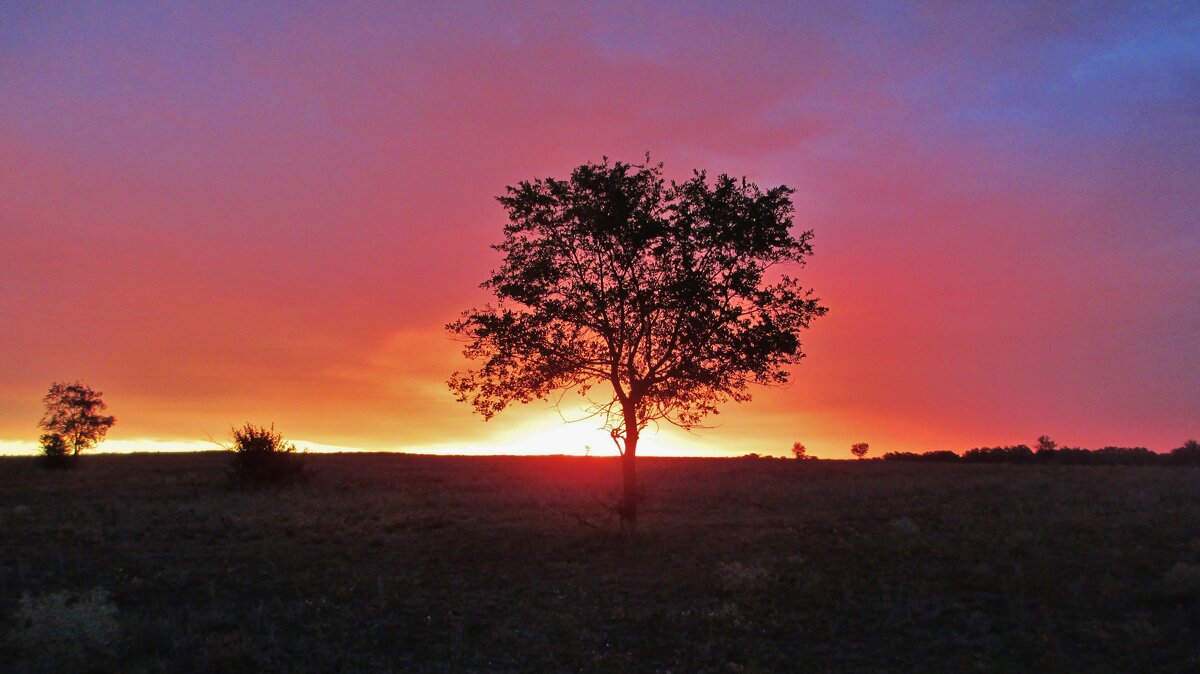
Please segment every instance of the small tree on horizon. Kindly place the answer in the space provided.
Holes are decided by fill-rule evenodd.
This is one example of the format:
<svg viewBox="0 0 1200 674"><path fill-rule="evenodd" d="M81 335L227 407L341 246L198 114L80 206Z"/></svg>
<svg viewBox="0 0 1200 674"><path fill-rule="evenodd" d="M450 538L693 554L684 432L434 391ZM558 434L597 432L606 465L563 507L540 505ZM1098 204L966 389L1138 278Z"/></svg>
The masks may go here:
<svg viewBox="0 0 1200 674"><path fill-rule="evenodd" d="M791 451L795 459L804 460L814 458L807 454L807 449L805 445L799 442L794 442L792 446Z"/></svg>
<svg viewBox="0 0 1200 674"><path fill-rule="evenodd" d="M800 267L811 253L811 231L792 232L792 188L781 186L765 191L743 179L720 175L713 182L700 170L683 183L665 181L661 165L608 162L578 166L566 181L550 178L519 182L498 199L508 214L503 241L493 247L503 255L501 266L480 286L495 295L495 303L467 311L446 329L465 340L464 356L481 364L478 369L454 373L447 383L459 401L468 403L487 420L508 406L575 390L590 403L589 414L602 420L622 458L623 495L617 507L623 525L636 526L639 494L635 460L641 431L660 421L693 430L722 403L750 401L749 384L781 384L789 379L789 368L803 358L799 333L827 310L786 270Z"/></svg>
<svg viewBox="0 0 1200 674"><path fill-rule="evenodd" d="M863 459L869 451L869 444L864 442L852 444L851 453L858 459Z"/></svg>
<svg viewBox="0 0 1200 674"><path fill-rule="evenodd" d="M93 448L103 441L108 429L115 425L115 416L101 414L108 409L99 392L76 380L73 384L54 382L43 399L46 410L38 425L45 432L40 438L42 455L50 467L68 467L83 450Z"/></svg>
<svg viewBox="0 0 1200 674"><path fill-rule="evenodd" d="M1050 438L1048 435L1042 435L1037 439L1035 451L1044 454L1053 452L1058 448L1058 443Z"/></svg>

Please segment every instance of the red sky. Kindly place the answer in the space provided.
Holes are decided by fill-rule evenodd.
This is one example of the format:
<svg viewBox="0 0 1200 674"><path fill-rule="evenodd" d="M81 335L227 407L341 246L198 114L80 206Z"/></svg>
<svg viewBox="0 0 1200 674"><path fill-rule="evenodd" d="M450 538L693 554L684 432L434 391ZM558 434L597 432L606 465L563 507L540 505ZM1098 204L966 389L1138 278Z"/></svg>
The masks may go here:
<svg viewBox="0 0 1200 674"><path fill-rule="evenodd" d="M1165 452L1200 432L1200 10L1123 4L872 3L869 9L779 4L443 4L266 7L135 4L46 7L18 2L0 6L0 449L32 449L43 396L51 381L81 379L102 391L117 419L109 447L224 437L234 423L275 423L287 436L322 445L445 451L613 451L584 425L566 427L545 404L507 412L487 425L450 397L443 380L465 363L441 326L486 297L476 286L493 266L504 215L493 198L519 179L556 175L603 155L635 161L648 151L675 176L700 168L796 187L797 226L815 230L815 255L801 276L832 310L804 338L807 357L786 389L759 391L752 403L726 407L709 431L659 436L659 450L722 454L783 453L798 439L820 456L848 457L851 442L870 442L873 453L1031 442L1043 432L1070 446L1139 445Z"/></svg>

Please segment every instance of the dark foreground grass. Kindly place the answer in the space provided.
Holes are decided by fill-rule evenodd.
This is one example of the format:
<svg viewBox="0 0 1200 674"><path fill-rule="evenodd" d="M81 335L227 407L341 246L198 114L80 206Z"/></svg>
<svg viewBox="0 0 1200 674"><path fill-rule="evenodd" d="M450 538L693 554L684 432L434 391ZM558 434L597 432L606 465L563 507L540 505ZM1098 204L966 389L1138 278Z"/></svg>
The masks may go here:
<svg viewBox="0 0 1200 674"><path fill-rule="evenodd" d="M50 473L26 458L0 459L0 635L0 669L18 672L57 667L126 672L785 671L1111 672L1200 670L1200 472L1171 468L918 465L860 462L647 459L642 463L649 499L637 537L620 537L603 503L614 490L615 460L574 458L463 458L390 455L316 455L306 458L315 476L305 487L247 492L227 487L225 456L203 455L86 456L76 471ZM110 595L97 605L115 608L115 631L98 630L79 660L42 652L36 626L89 601L21 613L20 600L100 588Z"/></svg>

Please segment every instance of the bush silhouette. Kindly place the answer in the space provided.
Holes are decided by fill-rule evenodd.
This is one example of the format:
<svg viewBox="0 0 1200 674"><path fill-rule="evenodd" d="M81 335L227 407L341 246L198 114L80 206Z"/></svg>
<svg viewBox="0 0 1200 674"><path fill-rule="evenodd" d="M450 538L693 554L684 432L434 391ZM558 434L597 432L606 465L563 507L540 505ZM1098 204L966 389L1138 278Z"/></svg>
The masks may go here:
<svg viewBox="0 0 1200 674"><path fill-rule="evenodd" d="M1022 445L998 447L983 447L973 448L964 452L961 458L964 462L1010 464L1018 464L1033 463L1034 453L1028 446Z"/></svg>
<svg viewBox="0 0 1200 674"><path fill-rule="evenodd" d="M1110 446L1092 450L1093 463L1099 465L1152 465L1158 462L1159 455L1144 447L1116 447Z"/></svg>
<svg viewBox="0 0 1200 674"><path fill-rule="evenodd" d="M960 460L959 455L952 451L948 450L937 450L921 453L892 451L886 453L882 456L882 460L891 461L928 462L954 462Z"/></svg>
<svg viewBox="0 0 1200 674"><path fill-rule="evenodd" d="M1062 447L1055 449L1039 449L1035 456L1036 462L1051 465L1091 465L1097 463L1093 450L1076 447Z"/></svg>
<svg viewBox="0 0 1200 674"><path fill-rule="evenodd" d="M275 485L288 484L305 480L307 475L302 459L298 454L294 445L284 441L281 434L275 431L274 424L269 428L255 426L247 422L242 428L232 428L233 444L227 448L231 453L231 479L237 483L253 485Z"/></svg>
<svg viewBox="0 0 1200 674"><path fill-rule="evenodd" d="M1168 456L1168 463L1175 465L1200 465L1200 443L1193 439L1189 439L1180 447L1173 449Z"/></svg>
<svg viewBox="0 0 1200 674"><path fill-rule="evenodd" d="M45 433L40 438L40 455L41 465L46 468L64 470L74 467L77 456L71 452L66 439L59 433Z"/></svg>

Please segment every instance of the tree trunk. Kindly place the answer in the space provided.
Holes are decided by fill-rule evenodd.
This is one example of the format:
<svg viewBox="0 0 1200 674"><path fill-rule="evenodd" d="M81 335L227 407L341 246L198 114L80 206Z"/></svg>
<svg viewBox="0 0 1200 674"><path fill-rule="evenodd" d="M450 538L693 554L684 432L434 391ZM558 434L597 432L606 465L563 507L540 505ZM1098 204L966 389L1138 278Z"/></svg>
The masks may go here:
<svg viewBox="0 0 1200 674"><path fill-rule="evenodd" d="M640 497L638 486L636 468L636 452L639 435L639 429L635 425L627 425L622 460L623 486L623 496L618 509L621 519L621 524L623 529L627 526L632 530L636 529L638 504Z"/></svg>

